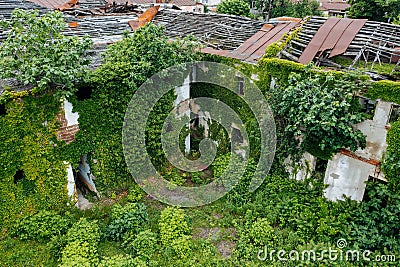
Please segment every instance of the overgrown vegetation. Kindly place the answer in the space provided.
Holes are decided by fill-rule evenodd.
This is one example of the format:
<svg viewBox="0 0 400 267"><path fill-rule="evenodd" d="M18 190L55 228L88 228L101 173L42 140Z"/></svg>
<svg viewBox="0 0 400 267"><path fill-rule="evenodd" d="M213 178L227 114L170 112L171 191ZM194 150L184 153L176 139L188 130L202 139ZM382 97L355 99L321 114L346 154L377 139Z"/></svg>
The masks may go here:
<svg viewBox="0 0 400 267"><path fill-rule="evenodd" d="M321 15L321 13L318 9L319 5L319 1L313 1L303 0L297 1L283 0L279 1L275 0L256 0L254 2L255 8L264 19L268 20L272 18L283 17L285 16L297 18L301 18L312 15ZM247 1L250 3L253 1Z"/></svg>
<svg viewBox="0 0 400 267"><path fill-rule="evenodd" d="M365 76L334 71L328 71L266 56L256 67L233 60L195 54L197 45L191 38L170 42L163 37L161 28L149 24L108 48L104 58L104 64L98 69L90 72L79 84L79 91L92 92L84 101L73 94L69 98L80 115L80 130L74 142L68 145L57 140L56 115L59 111L62 88L50 83L35 96L12 95L5 104L6 114L0 116L0 191L2 198L0 205L0 266L284 266L376 266L375 256L382 254L399 256L400 195L398 191L399 163L399 121L392 124L387 136L388 148L383 168L389 184L369 182L363 202L359 203L349 200L335 202L327 201L323 196L323 173L316 171L311 178L302 181L290 180L282 165L286 155L294 156L305 150L312 151L320 157L329 156L344 145L355 149L363 144L363 136L350 126L363 119L352 98L356 91L366 92L369 96L398 102L397 83L386 82L365 83ZM257 126L253 115L242 99L219 87L202 84L192 84L192 96L206 96L218 99L233 107L243 120L250 136L251 155L247 169L237 185L225 196L212 204L195 208L166 207L143 192L131 179L123 158L121 143L122 122L127 104L138 87L152 75L160 70L179 63L198 60L202 58L232 65L249 75L258 74L258 84L271 103L278 120L279 144L277 157L268 176L257 191L250 193L248 187L260 153ZM230 160L229 145L226 132L216 125L210 127L211 136L219 141L218 154L210 168L203 172L187 175L170 167L161 153L159 135L165 117L170 110L175 96L171 94L160 100L151 116L147 129L148 150L153 162L163 172L170 171L171 182L201 184L223 174ZM92 210L82 211L75 208L66 196L66 161L76 164L82 154L87 154L96 179L96 184L105 197L96 203ZM333 261L326 256L319 261L280 261L277 257L261 259L266 247L270 250L300 251L313 249L319 252L331 248L345 253L348 250L371 250L370 261L341 260ZM346 239L347 247L337 248L338 239ZM201 129L193 129L195 135L201 136ZM273 79L275 88L269 88ZM300 135L304 142L297 142Z"/></svg>
<svg viewBox="0 0 400 267"><path fill-rule="evenodd" d="M75 84L84 77L86 72L86 67L89 62L87 55L87 51L91 46L91 40L87 37L81 38L77 37L65 36L61 33L65 26L65 22L61 12L50 12L40 17L38 11L33 11L27 12L20 9L15 9L9 21L3 20L0 25L3 31L10 31L6 40L1 43L0 48L0 78L15 78L24 85L32 86L34 93L43 92L44 90L57 89L57 93L61 95L69 95L76 89Z"/></svg>
<svg viewBox="0 0 400 267"><path fill-rule="evenodd" d="M217 12L220 13L232 15L243 16L249 16L250 14L250 8L248 3L243 0L223 0L217 7Z"/></svg>

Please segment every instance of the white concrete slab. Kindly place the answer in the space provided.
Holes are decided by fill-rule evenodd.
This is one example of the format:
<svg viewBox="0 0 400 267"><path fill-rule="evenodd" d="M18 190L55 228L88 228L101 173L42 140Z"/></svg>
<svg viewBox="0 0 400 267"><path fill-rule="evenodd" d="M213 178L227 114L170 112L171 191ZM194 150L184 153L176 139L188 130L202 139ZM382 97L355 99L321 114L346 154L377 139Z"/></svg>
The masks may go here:
<svg viewBox="0 0 400 267"><path fill-rule="evenodd" d="M349 197L353 200L362 201L366 185L365 183L368 179L371 172L375 169L374 165L359 160L342 154L336 154L328 163L327 169L324 181L324 183L330 185L323 191L326 198L333 201L344 199L343 195Z"/></svg>

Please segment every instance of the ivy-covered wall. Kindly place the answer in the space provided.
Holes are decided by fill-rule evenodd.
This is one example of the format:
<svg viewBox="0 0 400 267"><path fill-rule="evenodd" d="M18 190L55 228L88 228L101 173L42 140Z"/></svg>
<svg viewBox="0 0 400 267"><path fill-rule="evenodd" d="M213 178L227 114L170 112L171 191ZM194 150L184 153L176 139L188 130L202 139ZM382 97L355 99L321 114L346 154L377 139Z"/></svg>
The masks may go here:
<svg viewBox="0 0 400 267"><path fill-rule="evenodd" d="M63 162L66 158L59 152L63 144L57 140L57 134L58 124L56 120L56 115L60 110L60 102L49 93L39 97L28 96L23 99L16 98L6 104L6 114L0 117L0 194L2 198L0 205L0 227L3 231L21 217L41 209L63 210L69 202L67 198L66 187L66 167Z"/></svg>
<svg viewBox="0 0 400 267"><path fill-rule="evenodd" d="M366 92L365 95L370 98L373 99L380 99L384 101L393 102L399 104L400 104L400 82L390 81L386 80L383 80L379 81L373 82Z"/></svg>

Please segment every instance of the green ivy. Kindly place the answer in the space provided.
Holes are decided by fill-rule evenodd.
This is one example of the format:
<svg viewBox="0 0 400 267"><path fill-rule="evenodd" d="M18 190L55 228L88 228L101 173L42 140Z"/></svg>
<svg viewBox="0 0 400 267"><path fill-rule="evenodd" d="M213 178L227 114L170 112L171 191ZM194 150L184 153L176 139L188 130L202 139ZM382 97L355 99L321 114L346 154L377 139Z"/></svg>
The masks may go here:
<svg viewBox="0 0 400 267"><path fill-rule="evenodd" d="M393 102L399 104L400 102L400 82L390 81L386 80L383 80L379 81L373 82L367 90L365 94L365 96L366 96L372 99L379 99L385 101Z"/></svg>
<svg viewBox="0 0 400 267"><path fill-rule="evenodd" d="M176 255L180 258L184 258L189 256L191 250L190 245L190 228L183 210L175 207L166 207L161 213L159 222L160 232L160 236L162 244L168 249L172 249L175 255Z"/></svg>
<svg viewBox="0 0 400 267"><path fill-rule="evenodd" d="M53 211L40 211L32 216L28 216L24 218L18 223L13 234L22 240L30 240L47 241L51 238L60 235L65 234L72 222L66 217L60 215Z"/></svg>
<svg viewBox="0 0 400 267"><path fill-rule="evenodd" d="M15 99L6 103L6 115L0 117L0 180L0 192L4 200L0 204L0 227L4 231L19 219L41 210L51 209L57 211L62 211L72 204L67 198L67 177L66 166L63 162L66 158L61 154L59 149L63 144L57 140L58 124L56 120L56 115L59 111L60 101L52 95L46 94L39 97L28 96L23 99ZM13 178L18 173L22 176L20 180Z"/></svg>

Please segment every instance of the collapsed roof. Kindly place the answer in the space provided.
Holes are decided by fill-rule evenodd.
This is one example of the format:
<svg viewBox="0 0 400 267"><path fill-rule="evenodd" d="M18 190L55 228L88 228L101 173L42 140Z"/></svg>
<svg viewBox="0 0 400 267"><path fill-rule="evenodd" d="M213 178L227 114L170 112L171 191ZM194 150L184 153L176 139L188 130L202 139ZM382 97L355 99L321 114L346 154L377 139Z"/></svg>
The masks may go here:
<svg viewBox="0 0 400 267"><path fill-rule="evenodd" d="M6 0L0 3L0 16L8 18L14 8L37 9L42 13L55 9L63 10L67 24L65 35L89 36L95 43L101 45L94 48L102 50L106 49L103 45L115 42L122 38L122 33L127 30L134 30L150 21L165 27L165 35L171 38L184 37L190 35L197 37L204 44L203 52L237 59L248 62L255 63L262 57L267 46L284 38L285 34L292 32L295 28L301 28L297 38L291 40L279 56L305 64L314 61L317 65L321 64L342 67L331 60L333 56L340 55L350 56L354 58L353 66L361 60L379 62L383 61L397 63L393 71L399 66L400 50L400 26L386 23L362 20L316 17L306 18L306 20L283 17L266 22L243 17L221 14L184 12L168 9L165 4L161 4L161 8L153 7L145 12L136 6L138 2L148 3L154 0ZM0 41L6 37L6 32L0 32ZM118 11L123 13L109 13Z"/></svg>
<svg viewBox="0 0 400 267"><path fill-rule="evenodd" d="M209 47L217 49L230 49L232 50L238 47L245 41L258 31L264 24L264 22L243 17L233 16L220 14L202 13L182 12L170 10L160 10L152 21L156 24L164 26L166 31L167 36L174 38L192 35L196 37L204 44Z"/></svg>
<svg viewBox="0 0 400 267"><path fill-rule="evenodd" d="M305 64L314 61L318 64L337 66L331 59L335 56L340 55L349 56L354 58L352 66L356 63L361 60L376 62L381 63L382 61L395 63L399 64L400 48L400 25L357 19L312 17L302 25L302 30L298 34L298 38L291 41L281 54L287 58Z"/></svg>

